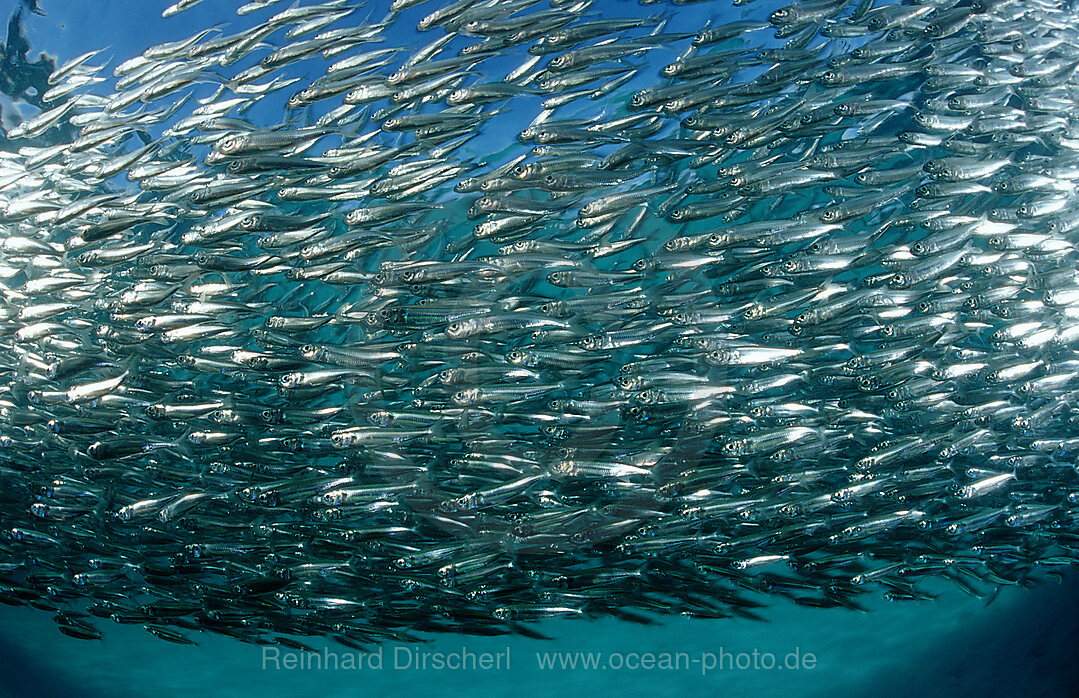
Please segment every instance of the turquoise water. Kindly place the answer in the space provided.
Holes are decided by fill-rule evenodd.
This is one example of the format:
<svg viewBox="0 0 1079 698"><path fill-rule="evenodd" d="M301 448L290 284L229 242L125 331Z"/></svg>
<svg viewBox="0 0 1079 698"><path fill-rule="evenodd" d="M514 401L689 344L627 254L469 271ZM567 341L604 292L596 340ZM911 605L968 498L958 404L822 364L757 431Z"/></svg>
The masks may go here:
<svg viewBox="0 0 1079 698"><path fill-rule="evenodd" d="M990 605L945 587L936 601L908 604L868 601L871 613L801 608L787 603L770 608L769 621L672 619L650 628L611 620L550 622L537 627L554 638L551 642L517 637L487 638L440 636L421 646L386 645L381 668L337 669L263 668L263 649L200 633L198 647L173 646L150 637L138 626L103 625L104 642L83 642L60 635L45 614L23 609L2 609L0 619L5 632L0 648L0 666L5 666L2 697L209 696L313 697L318 696L513 696L523 698L590 694L647 698L658 696L719 696L764 698L950 696L957 698L1020 696L1053 698L1078 695L1079 679L1074 672L1079 626L1074 608L1079 585L1073 579L1032 589L1006 588ZM730 652L730 666L703 672L695 662L687 669L541 670L537 654L574 652L630 659L631 653L655 653L657 668L664 653L686 653L693 659ZM477 655L510 653L508 670L415 670L415 652L454 653L464 648ZM740 653L784 656L795 651L816 656L813 669L732 669Z"/></svg>

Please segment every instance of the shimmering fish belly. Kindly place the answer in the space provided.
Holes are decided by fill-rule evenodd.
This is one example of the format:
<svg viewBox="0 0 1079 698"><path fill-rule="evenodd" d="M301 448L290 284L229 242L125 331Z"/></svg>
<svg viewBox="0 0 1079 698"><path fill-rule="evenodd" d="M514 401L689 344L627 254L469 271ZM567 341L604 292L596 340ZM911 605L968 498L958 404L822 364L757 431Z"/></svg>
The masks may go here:
<svg viewBox="0 0 1079 698"><path fill-rule="evenodd" d="M359 646L435 632L535 634L531 620L612 615L642 623L665 614L761 617L771 596L805 605L859 607L862 593L900 600L929 598L927 579L947 578L976 596L1057 573L1077 560L1079 417L1079 207L1079 28L1071 2L980 0L875 6L862 0L812 0L782 7L717 0L599 13L585 1L400 1L370 10L348 0L253 0L222 24L108 63L94 52L67 61L20 95L38 109L8 131L0 161L0 446L0 601L51 610L66 635L95 640L95 618L141 623L156 637L183 644L203 630L261 643L317 634ZM182 19L199 0L180 0L163 12Z"/></svg>

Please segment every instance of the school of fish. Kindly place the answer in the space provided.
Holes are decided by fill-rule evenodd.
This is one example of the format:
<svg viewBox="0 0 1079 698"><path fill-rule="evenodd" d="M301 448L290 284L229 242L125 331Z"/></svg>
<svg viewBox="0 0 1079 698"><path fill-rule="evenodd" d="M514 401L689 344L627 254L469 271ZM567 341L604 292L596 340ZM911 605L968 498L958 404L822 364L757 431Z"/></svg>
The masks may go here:
<svg viewBox="0 0 1079 698"><path fill-rule="evenodd" d="M0 157L0 602L43 608L69 636L99 639L103 622L135 623L168 642L195 643L200 631L306 648L301 638L323 635L355 648L437 632L538 634L532 620L612 615L646 624L665 614L759 617L771 596L806 605L859 607L864 592L899 600L930 598L926 580L944 578L975 595L1056 575L1079 559L1079 196L1079 29L1073 4L1056 0L812 0L789 5L713 0L708 24L681 22L686 6L659 1L621 18L598 13L590 0L394 0L392 6L255 0L224 23L114 64L91 52L56 67L41 111L12 128ZM395 27L408 26L422 41L394 42ZM197 4L179 0L165 17Z"/></svg>

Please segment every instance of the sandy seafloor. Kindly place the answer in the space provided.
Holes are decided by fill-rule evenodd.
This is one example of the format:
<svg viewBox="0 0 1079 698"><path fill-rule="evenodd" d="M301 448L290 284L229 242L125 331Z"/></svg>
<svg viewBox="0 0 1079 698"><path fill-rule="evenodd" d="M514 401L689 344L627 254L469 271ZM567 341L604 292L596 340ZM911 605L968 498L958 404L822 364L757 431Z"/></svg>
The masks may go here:
<svg viewBox="0 0 1079 698"><path fill-rule="evenodd" d="M781 602L763 610L769 622L734 619L708 620L673 618L652 627L611 620L565 620L532 626L554 637L551 642L511 636L487 638L444 634L423 645L386 645L381 669L264 669L262 648L207 633L193 634L198 646L175 646L152 637L137 625L100 624L104 641L79 641L59 634L47 613L8 607L0 608L0 697L119 698L142 696L230 697L403 696L407 698L468 696L524 698L554 696L620 697L701 696L752 698L853 697L1066 698L1079 695L1079 609L1079 582L1073 574L1062 584L1050 583L1030 589L1007 588L990 604L945 587L932 602L890 603L867 595L869 614L841 609L812 609ZM695 658L711 654L770 652L781 658L797 649L818 659L813 669L715 669L702 675L699 663L687 669L540 670L536 654L545 652L634 653L684 652ZM509 669L469 670L394 668L394 657L413 650L450 653L462 650L509 654ZM332 643L327 651L343 653L352 651ZM318 650L328 645L310 642Z"/></svg>
<svg viewBox="0 0 1079 698"><path fill-rule="evenodd" d="M0 606L0 696L47 698L154 696L216 697L403 696L407 698L464 696L529 698L533 696L716 696L782 698L821 696L1030 698L1079 696L1079 608L1079 581L1072 574L1062 585L1051 582L1031 589L1007 588L989 605L946 585L933 602L889 603L872 593L863 601L872 612L804 608L782 601L763 611L768 623L739 619L705 620L672 618L652 627L611 620L550 622L535 627L557 639L545 641L509 636L491 638L443 635L416 649L428 652L510 653L508 670L425 670L393 668L397 644L384 647L382 669L340 670L263 669L262 648L207 633L194 635L198 646L177 646L153 638L140 627L100 622L104 641L79 641L60 634L46 612ZM28 17L27 30L35 49L57 53L61 61L106 44L112 57L129 57L151 44L193 34L161 22L159 1L41 0L48 17ZM791 652L812 653L817 663L812 669L715 669L704 674L699 664L676 670L540 670L536 652L612 653L681 652L698 659L706 653L751 653L755 650L784 657ZM210 0L184 16L195 27L211 26L231 0ZM1 0L0 17L8 18L17 1ZM603 0L619 8L637 5L617 0ZM331 644L334 652L351 651Z"/></svg>

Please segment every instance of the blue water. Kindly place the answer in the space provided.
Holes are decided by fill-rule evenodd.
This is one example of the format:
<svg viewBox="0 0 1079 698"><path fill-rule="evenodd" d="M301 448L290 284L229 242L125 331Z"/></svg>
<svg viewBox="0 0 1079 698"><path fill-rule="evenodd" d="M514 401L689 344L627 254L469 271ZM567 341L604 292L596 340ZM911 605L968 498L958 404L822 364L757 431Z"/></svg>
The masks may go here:
<svg viewBox="0 0 1079 698"><path fill-rule="evenodd" d="M942 585L934 602L891 604L877 597L867 601L869 613L801 608L780 600L767 610L768 622L728 619L712 621L672 618L649 627L612 620L550 622L536 627L553 638L551 642L517 637L437 636L424 646L383 646L381 666L356 669L288 669L267 661L262 648L203 633L196 647L175 646L152 638L139 626L103 625L104 641L84 642L61 635L47 613L22 608L0 607L0 696L266 696L516 696L804 696L1079 696L1079 679L1074 670L1079 640L1078 581L1070 576L1061 584L1005 589L989 604ZM286 4L237 20L232 0L209 0L173 19L160 18L161 0L40 0L47 16L25 18L32 58L41 50L62 61L103 46L113 65L153 44L184 38L205 27L225 22L248 23L284 8ZM744 12L715 3L677 8L668 27L674 31L697 31L712 17L735 19ZM415 668L417 652L451 657L459 653L500 658L500 669ZM575 653L576 661L594 661L606 667L592 669L540 668L540 659L560 660L551 653ZM597 13L624 16L654 12L633 2L603 0L595 5ZM477 153L497 152L506 131L492 125L486 137L469 145ZM399 45L418 46L432 38L404 32L413 22L395 22L392 38ZM771 656L783 663L794 652L800 658L797 668L762 669L760 658ZM658 659L676 656L677 668L630 668L647 657ZM526 125L508 112L498 118L515 132ZM766 17L770 9L763 2L744 11L753 17ZM3 17L10 16L18 2L0 2ZM335 645L327 648L340 658L353 651ZM756 653L755 666L733 666ZM418 18L431 8L425 4L411 12Z"/></svg>
<svg viewBox="0 0 1079 698"><path fill-rule="evenodd" d="M381 668L288 669L263 659L263 649L207 634L198 634L198 647L174 646L152 638L138 626L103 625L104 642L84 642L60 635L46 614L24 609L0 609L4 637L0 642L0 696L41 698L167 696L262 696L266 698L322 696L513 696L517 698L576 695L653 697L657 696L828 697L841 698L872 695L884 698L915 696L1056 698L1079 695L1079 679L1074 670L1079 644L1078 580L1031 589L1005 589L990 605L945 587L936 601L901 605L869 601L870 612L807 609L780 602L768 610L770 621L673 619L649 628L611 620L550 622L536 627L557 639L545 641L516 637L487 638L440 636L421 646L386 645ZM457 670L415 667L417 653L459 653L464 649L480 658L484 654L509 656L509 668ZM608 663L606 669L540 669L539 659L556 653L580 653ZM793 652L817 660L812 668L753 669L754 650L761 666L771 652L780 664ZM633 654L654 653L657 669L619 667L619 661L634 665ZM657 668L664 653L686 653L690 661L679 668ZM692 660L715 656L717 667L707 670ZM333 645L327 651L345 654L347 649Z"/></svg>

